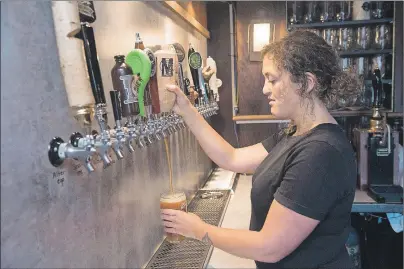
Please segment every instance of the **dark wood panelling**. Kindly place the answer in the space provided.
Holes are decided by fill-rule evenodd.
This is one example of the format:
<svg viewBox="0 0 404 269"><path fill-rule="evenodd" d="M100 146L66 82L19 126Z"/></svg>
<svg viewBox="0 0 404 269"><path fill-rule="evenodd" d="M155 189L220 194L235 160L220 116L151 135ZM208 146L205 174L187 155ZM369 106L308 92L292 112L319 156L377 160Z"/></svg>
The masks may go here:
<svg viewBox="0 0 404 269"><path fill-rule="evenodd" d="M249 60L248 47L248 26L252 20L261 19L267 19L275 24L276 29L275 34L275 41L286 35L286 13L285 2L277 2L273 1L267 2L249 2L237 2L236 24L237 38L237 51L238 55L237 64L237 83L239 103L239 115L246 115L250 114L259 115L270 114L270 108L267 101L262 92L264 81L261 70L262 66L262 62L252 62ZM239 138L241 146L245 146L257 143L261 141L278 130L277 124L245 124L239 126Z"/></svg>
<svg viewBox="0 0 404 269"><path fill-rule="evenodd" d="M247 33L248 25L252 19L268 18L276 24L276 38L277 40L286 34L286 19L285 2L254 2L236 2L236 22L237 60L239 100L239 114L269 114L269 106L262 93L262 88L264 81L261 71L261 62L250 62L248 58L248 46L247 42L248 32ZM207 5L208 29L211 34L211 38L208 42L208 54L216 60L218 71L218 76L223 82L223 86L219 89L220 95L220 108L219 115L212 117L212 125L232 146L237 146L232 115L231 79L230 64L230 38L229 15L229 7L227 3L209 2ZM248 146L259 142L278 130L278 124L249 124L237 126L240 146Z"/></svg>
<svg viewBox="0 0 404 269"><path fill-rule="evenodd" d="M248 47L248 27L252 20L257 19L267 19L275 24L276 29L275 34L275 39L278 40L286 34L286 13L285 2L277 2L273 1L267 2L237 2L237 45L238 59L237 63L238 67L238 80L239 102L239 112L241 115L248 114L268 114L270 111L268 104L262 93L262 88L264 84L264 79L261 72L262 66L262 62L252 62L249 60Z"/></svg>
<svg viewBox="0 0 404 269"><path fill-rule="evenodd" d="M220 99L219 104L220 108L219 113L211 118L213 128L227 141L233 146L237 146L236 138L232 118L232 104L231 83L230 60L230 37L229 6L227 3L213 2L208 2L207 5L208 29L210 31L211 37L208 41L208 55L212 57L216 62L217 68L217 77L222 80L223 84L219 89Z"/></svg>
<svg viewBox="0 0 404 269"><path fill-rule="evenodd" d="M206 28L207 26L206 4L206 2L198 1L197 1L177 1L178 4L188 11L188 13L196 19L200 24Z"/></svg>

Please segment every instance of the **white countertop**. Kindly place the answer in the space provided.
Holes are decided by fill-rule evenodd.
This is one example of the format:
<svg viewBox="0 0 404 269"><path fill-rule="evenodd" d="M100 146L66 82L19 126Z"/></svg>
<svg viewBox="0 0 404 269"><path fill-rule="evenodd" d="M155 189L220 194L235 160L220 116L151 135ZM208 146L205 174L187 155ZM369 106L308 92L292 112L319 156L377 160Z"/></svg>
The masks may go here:
<svg viewBox="0 0 404 269"><path fill-rule="evenodd" d="M233 229L241 229L248 230L249 226L251 210L250 194L251 188L251 176L246 176L240 175L235 193L230 199L221 227ZM255 262L252 260L241 258L227 253L214 247L210 260L208 264L208 268L256 268Z"/></svg>

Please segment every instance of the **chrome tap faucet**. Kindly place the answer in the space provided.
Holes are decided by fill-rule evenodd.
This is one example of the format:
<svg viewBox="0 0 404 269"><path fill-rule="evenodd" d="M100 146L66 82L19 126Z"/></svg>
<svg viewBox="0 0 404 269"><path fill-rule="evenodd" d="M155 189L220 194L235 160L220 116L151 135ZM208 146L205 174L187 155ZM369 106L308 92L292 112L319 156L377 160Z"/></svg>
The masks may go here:
<svg viewBox="0 0 404 269"><path fill-rule="evenodd" d="M109 155L109 150L111 149L112 145L111 139L108 131L107 130L107 124L105 119L106 111L106 105L102 103L96 105L95 112L95 116L100 127L100 134L98 134L95 130L94 135L95 141L95 145L94 145L104 164L104 168L105 168L111 165L112 161L111 157Z"/></svg>
<svg viewBox="0 0 404 269"><path fill-rule="evenodd" d="M76 132L71 135L70 139L70 143L65 143L62 138L58 137L54 137L51 141L48 147L48 157L50 162L53 166L58 167L63 164L64 160L70 158L78 160L82 162L88 171L90 173L94 171L94 167L91 162L92 158L96 154L96 150L94 147L94 141L90 135L83 137L80 133Z"/></svg>
<svg viewBox="0 0 404 269"><path fill-rule="evenodd" d="M123 159L122 146L126 142L125 133L121 125L122 113L121 107L120 103L119 92L115 91L110 91L110 96L113 109L114 118L116 124L114 132L111 132L112 135L113 133L115 138L114 140L112 144L113 144L113 149L118 159Z"/></svg>

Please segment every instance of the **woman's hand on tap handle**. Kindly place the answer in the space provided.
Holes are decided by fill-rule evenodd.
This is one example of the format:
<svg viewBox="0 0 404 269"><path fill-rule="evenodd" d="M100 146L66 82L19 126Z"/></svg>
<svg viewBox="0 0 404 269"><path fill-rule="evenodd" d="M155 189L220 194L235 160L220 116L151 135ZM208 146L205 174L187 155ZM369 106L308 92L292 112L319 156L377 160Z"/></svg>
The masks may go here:
<svg viewBox="0 0 404 269"><path fill-rule="evenodd" d="M174 85L167 85L166 89L171 92L175 93L176 97L176 99L173 107L173 111L177 114L181 116L185 115L192 110L193 106L188 98L178 86Z"/></svg>

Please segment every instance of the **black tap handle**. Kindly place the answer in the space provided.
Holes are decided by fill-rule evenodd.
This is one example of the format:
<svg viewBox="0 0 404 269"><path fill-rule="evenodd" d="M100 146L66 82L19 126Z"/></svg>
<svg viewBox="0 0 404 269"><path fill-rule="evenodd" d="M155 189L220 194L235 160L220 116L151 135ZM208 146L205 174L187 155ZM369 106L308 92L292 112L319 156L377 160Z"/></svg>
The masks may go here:
<svg viewBox="0 0 404 269"><path fill-rule="evenodd" d="M211 93L210 88L208 83L204 83L207 97L210 102L211 99Z"/></svg>
<svg viewBox="0 0 404 269"><path fill-rule="evenodd" d="M103 86L100 68L97 56L97 53L93 28L89 25L85 23L81 23L81 31L74 36L80 39L83 41L85 55L87 66L89 76L92 89L96 104L106 103Z"/></svg>
<svg viewBox="0 0 404 269"><path fill-rule="evenodd" d="M119 92L115 91L110 91L110 96L113 109L113 112L115 121L118 121L122 119L122 110L120 104Z"/></svg>
<svg viewBox="0 0 404 269"><path fill-rule="evenodd" d="M375 69L373 73L372 84L374 91L374 101L373 106L376 107L381 107L382 101L382 96L383 86L381 78L381 73L379 68Z"/></svg>

